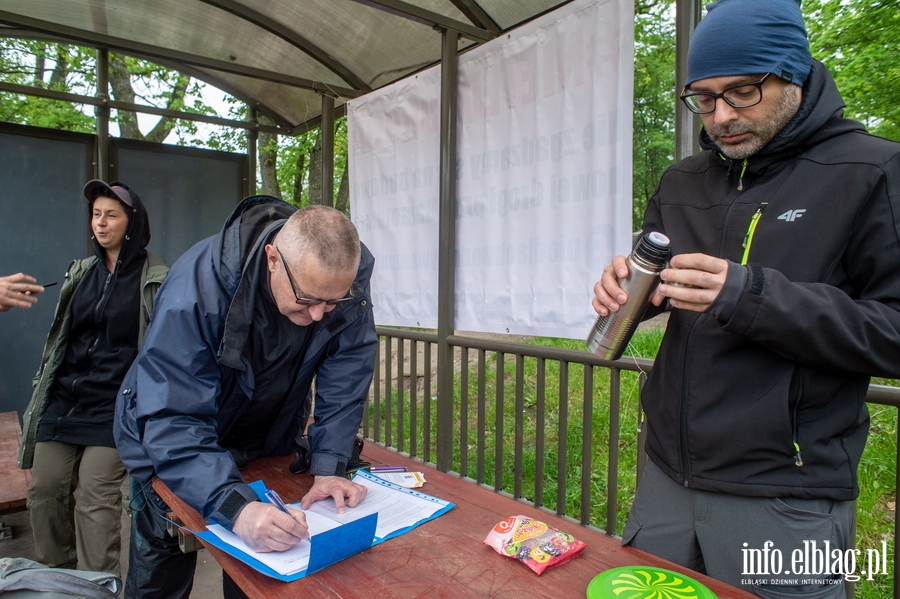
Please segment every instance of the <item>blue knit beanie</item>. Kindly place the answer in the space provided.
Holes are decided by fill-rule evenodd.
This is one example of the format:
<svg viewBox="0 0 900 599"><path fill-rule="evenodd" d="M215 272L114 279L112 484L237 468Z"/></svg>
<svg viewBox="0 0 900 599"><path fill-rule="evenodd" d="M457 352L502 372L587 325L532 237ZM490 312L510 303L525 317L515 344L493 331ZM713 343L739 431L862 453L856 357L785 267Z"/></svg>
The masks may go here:
<svg viewBox="0 0 900 599"><path fill-rule="evenodd" d="M809 73L812 60L799 0L720 0L707 6L707 14L697 26L690 43L687 62L688 72L685 87L698 80L714 77L771 73L786 81L802 86Z"/></svg>

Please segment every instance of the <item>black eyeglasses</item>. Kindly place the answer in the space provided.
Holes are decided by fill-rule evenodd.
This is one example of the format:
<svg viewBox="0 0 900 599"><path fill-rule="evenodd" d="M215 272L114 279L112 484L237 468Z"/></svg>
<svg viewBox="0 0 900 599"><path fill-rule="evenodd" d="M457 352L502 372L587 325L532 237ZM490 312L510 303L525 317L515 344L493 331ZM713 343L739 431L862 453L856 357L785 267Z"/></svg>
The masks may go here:
<svg viewBox="0 0 900 599"><path fill-rule="evenodd" d="M680 97L690 111L696 114L708 114L715 111L717 99L721 98L732 107L737 109L753 107L762 101L763 96L761 87L772 73L767 73L760 80L741 84L727 89L720 93L702 92L694 92L685 87Z"/></svg>
<svg viewBox="0 0 900 599"><path fill-rule="evenodd" d="M353 299L352 290L348 291L348 295L342 298L325 300L312 298L305 298L300 296L297 291L295 283L290 273L290 270L281 252L276 246L275 248L280 258L283 267L287 275L291 288L296 300L296 303L305 306L315 306L324 303L329 306L333 306Z"/></svg>

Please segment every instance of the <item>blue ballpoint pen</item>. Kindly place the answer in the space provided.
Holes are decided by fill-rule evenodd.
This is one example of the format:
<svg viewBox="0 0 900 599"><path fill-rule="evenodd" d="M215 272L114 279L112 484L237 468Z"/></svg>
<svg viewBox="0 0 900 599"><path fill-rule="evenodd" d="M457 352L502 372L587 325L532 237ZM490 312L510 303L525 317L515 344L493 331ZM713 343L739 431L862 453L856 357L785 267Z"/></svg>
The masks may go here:
<svg viewBox="0 0 900 599"><path fill-rule="evenodd" d="M286 505L282 499L276 491L270 489L265 492L266 497L271 501L272 505L273 504L286 514L291 515Z"/></svg>

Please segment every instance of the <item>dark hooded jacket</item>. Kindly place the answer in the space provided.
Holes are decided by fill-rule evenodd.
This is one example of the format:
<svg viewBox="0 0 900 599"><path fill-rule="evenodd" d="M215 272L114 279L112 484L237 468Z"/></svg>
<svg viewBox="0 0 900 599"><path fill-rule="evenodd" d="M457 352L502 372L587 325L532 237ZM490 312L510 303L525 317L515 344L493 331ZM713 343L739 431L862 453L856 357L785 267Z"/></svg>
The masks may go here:
<svg viewBox="0 0 900 599"><path fill-rule="evenodd" d="M865 400L870 375L900 378L900 144L869 135L859 123L842 118L843 101L825 66L814 62L797 115L757 154L746 160L727 160L701 132L703 151L672 166L664 175L645 213L644 231L661 231L671 238L673 254L702 253L730 260L727 283L714 303L704 313L672 309L660 351L642 396L649 426L648 456L672 479L687 487L747 496L852 499L858 495L857 468L866 439L869 420ZM740 265L749 246L746 266Z"/></svg>
<svg viewBox="0 0 900 599"><path fill-rule="evenodd" d="M255 330L262 303L270 296L264 249L296 208L270 196L254 196L243 200L226 222L222 232L195 245L174 264L158 296L155 316L138 357L123 381L116 408L115 437L120 456L133 477L143 485L157 475L173 492L203 514L230 529L243 507L258 497L244 482L228 445L237 429L242 442L253 442L253 457L290 454L311 413L311 384L315 377L315 421L308 430L312 453L310 472L315 475L343 475L354 444L374 370L376 337L369 287L374 258L362 245L360 266L352 288L354 299L338 306L317 323L301 328L282 316L267 320L264 331ZM303 348L291 365L290 379L261 371L258 352L262 334L292 343L298 339L275 328L304 329ZM258 422L258 434L251 440L242 424L252 418ZM269 346L266 355L282 355L295 350ZM273 395L268 386L273 383L286 390Z"/></svg>
<svg viewBox="0 0 900 599"><path fill-rule="evenodd" d="M115 447L112 430L115 400L120 383L137 354L140 339L148 324L153 298L165 275L167 268L162 260L145 251L150 239L149 217L139 195L121 182L112 184L129 189L134 207L122 206L128 211L129 223L114 272L108 272L104 261L105 251L94 238L93 243L95 256L72 262L60 292L60 299L35 381L35 391L24 417L24 434L19 466L23 468L31 468L34 443L51 440L78 445ZM92 204L88 202L89 222Z"/></svg>

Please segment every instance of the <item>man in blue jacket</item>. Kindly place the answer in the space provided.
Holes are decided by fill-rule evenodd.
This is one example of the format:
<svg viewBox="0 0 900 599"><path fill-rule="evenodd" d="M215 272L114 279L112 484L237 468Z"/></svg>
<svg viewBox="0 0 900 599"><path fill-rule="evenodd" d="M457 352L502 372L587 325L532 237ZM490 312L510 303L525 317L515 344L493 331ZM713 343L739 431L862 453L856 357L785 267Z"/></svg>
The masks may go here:
<svg viewBox="0 0 900 599"><path fill-rule="evenodd" d="M690 42L687 79L680 99L704 121L699 141L704 150L673 165L665 172L644 216L643 232L658 231L670 237L673 256L646 315L671 307L664 339L641 398L648 424L647 462L623 536L624 542L769 598L798 597L838 599L844 596L843 581L863 574L865 546L857 563L850 561L854 500L860 492L857 471L869 428L865 398L870 376L900 378L900 144L868 134L860 123L842 117L844 103L827 67L811 58L799 0L721 0L709 5ZM594 310L605 315L629 300L618 283L629 271L623 257L616 257L595 286Z"/></svg>
<svg viewBox="0 0 900 599"><path fill-rule="evenodd" d="M125 598L188 598L197 554L183 554L165 532L166 506L149 485L158 476L171 490L207 518L213 518L257 550L285 550L307 536L307 527L302 512L290 516L259 500L239 474L240 465L257 457L291 454L312 413L308 431L314 485L302 501L304 507L319 499L334 498L340 510L357 505L365 496L365 488L344 478L372 378L377 340L368 289L374 258L359 241L355 227L343 214L331 208L313 206L300 210L269 196L253 196L242 201L219 234L196 244L173 265L157 296L154 314L141 350L120 388L115 426L116 444L133 480L133 520ZM225 597L244 596L225 574ZM315 408L313 414L311 384L315 377Z"/></svg>

